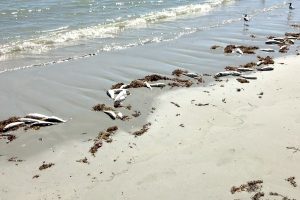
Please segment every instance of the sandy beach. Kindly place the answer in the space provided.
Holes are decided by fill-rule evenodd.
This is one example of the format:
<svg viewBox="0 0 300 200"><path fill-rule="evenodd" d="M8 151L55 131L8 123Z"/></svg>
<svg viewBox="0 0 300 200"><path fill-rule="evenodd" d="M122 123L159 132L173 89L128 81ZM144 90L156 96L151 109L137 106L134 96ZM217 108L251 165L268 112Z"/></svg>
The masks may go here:
<svg viewBox="0 0 300 200"><path fill-rule="evenodd" d="M145 123L151 122L150 129L141 136L136 137L120 129L112 137L112 143L105 143L93 157L88 151L93 143L92 138L86 137L83 133L81 141L68 141L31 156L23 157L20 151L14 163L6 160L14 156L12 152L13 142L7 147L9 154L0 157L0 171L1 199L158 199L254 199L258 197L262 199L298 199L300 195L298 183L299 179L300 148L298 131L300 130L300 104L299 55L275 59L274 71L262 72L257 72L253 74L258 79L242 84L234 78L221 78L222 82L214 82L208 86L175 90L167 92L158 96L153 103L153 112L146 118ZM52 167L42 170L38 170L44 160L46 164L53 163ZM247 188L248 181L255 181L255 187ZM17 159L25 159L21 163ZM240 189L233 190L244 184ZM136 131L142 127L135 127Z"/></svg>

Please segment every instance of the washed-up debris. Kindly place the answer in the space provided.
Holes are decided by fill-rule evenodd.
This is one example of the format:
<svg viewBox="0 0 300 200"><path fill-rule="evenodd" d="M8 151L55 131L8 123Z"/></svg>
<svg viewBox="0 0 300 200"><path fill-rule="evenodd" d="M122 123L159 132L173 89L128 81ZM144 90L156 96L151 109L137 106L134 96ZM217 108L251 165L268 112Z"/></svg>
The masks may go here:
<svg viewBox="0 0 300 200"><path fill-rule="evenodd" d="M178 76L184 75L182 74L189 72L187 70L177 69L173 71L172 74L172 75L176 76L180 77Z"/></svg>
<svg viewBox="0 0 300 200"><path fill-rule="evenodd" d="M285 33L285 36L290 36L295 38L296 39L300 39L300 33L287 33L289 32Z"/></svg>
<svg viewBox="0 0 300 200"><path fill-rule="evenodd" d="M65 123L66 121L58 117L54 116L47 116L42 114L36 113L30 113L28 114L24 117L28 119L32 118L30 119L35 119L48 122L59 123Z"/></svg>
<svg viewBox="0 0 300 200"><path fill-rule="evenodd" d="M257 56L258 60L262 62L260 63L265 65L274 64L275 63L273 59L274 58L272 58L269 56L265 57Z"/></svg>
<svg viewBox="0 0 300 200"><path fill-rule="evenodd" d="M203 103L205 104L199 103L194 105L197 106L208 106L210 104L208 103Z"/></svg>
<svg viewBox="0 0 300 200"><path fill-rule="evenodd" d="M200 76L199 74L191 72L187 72L189 73L184 73L185 76L192 78L196 78Z"/></svg>
<svg viewBox="0 0 300 200"><path fill-rule="evenodd" d="M236 47L235 45L227 45L224 49L224 53L232 53Z"/></svg>
<svg viewBox="0 0 300 200"><path fill-rule="evenodd" d="M42 114L36 113L32 113L28 114L24 117L10 117L9 119L1 121L0 124L0 132L14 131L22 127L25 127L25 130L29 128L34 127L34 129L36 129L43 126L54 125L56 125L58 123L62 123L66 122L66 121L62 119L55 116L47 116Z"/></svg>
<svg viewBox="0 0 300 200"><path fill-rule="evenodd" d="M34 179L39 178L41 176L39 175L35 175L31 178Z"/></svg>
<svg viewBox="0 0 300 200"><path fill-rule="evenodd" d="M224 69L227 71L237 71L237 67L230 66L226 66Z"/></svg>
<svg viewBox="0 0 300 200"><path fill-rule="evenodd" d="M275 44L284 44L284 42L282 41L276 40L274 39L270 39L268 40L264 43L270 45Z"/></svg>
<svg viewBox="0 0 300 200"><path fill-rule="evenodd" d="M151 85L147 82L144 82L145 86L151 90L152 90L152 89Z"/></svg>
<svg viewBox="0 0 300 200"><path fill-rule="evenodd" d="M142 135L149 130L149 128L151 125L151 123L146 123L148 124L143 125L143 127L139 130L132 133L134 135L137 137L137 136L141 136Z"/></svg>
<svg viewBox="0 0 300 200"><path fill-rule="evenodd" d="M164 83L153 83L148 85L151 87L158 87L162 88L166 86L166 84Z"/></svg>
<svg viewBox="0 0 300 200"><path fill-rule="evenodd" d="M12 157L7 160L10 162L22 162L25 160L19 159L15 156Z"/></svg>
<svg viewBox="0 0 300 200"><path fill-rule="evenodd" d="M290 150L294 150L293 154L294 153L297 153L299 151L300 153L300 148L292 147L285 147Z"/></svg>
<svg viewBox="0 0 300 200"><path fill-rule="evenodd" d="M0 122L0 134L1 132L5 132L7 131L7 127L8 125L13 123L18 122L19 117L14 117L16 116L12 117L11 117L5 120L1 121ZM21 126L17 127L12 127L11 130L15 130L21 127Z"/></svg>
<svg viewBox="0 0 300 200"><path fill-rule="evenodd" d="M135 112L131 115L134 117L138 117L142 114L141 113L140 111L133 111Z"/></svg>
<svg viewBox="0 0 300 200"><path fill-rule="evenodd" d="M227 45L224 49L224 53L231 53L235 52L241 54L255 54L255 50L259 49L258 47L254 46L241 46L231 45Z"/></svg>
<svg viewBox="0 0 300 200"><path fill-rule="evenodd" d="M212 45L210 49L214 50L218 48L222 48L222 46L217 45L213 45L213 47Z"/></svg>
<svg viewBox="0 0 300 200"><path fill-rule="evenodd" d="M169 102L171 103L177 107L180 107L180 105L174 102Z"/></svg>
<svg viewBox="0 0 300 200"><path fill-rule="evenodd" d="M244 79L256 80L257 78L257 77L249 75L241 75L240 77Z"/></svg>
<svg viewBox="0 0 300 200"><path fill-rule="evenodd" d="M93 146L90 148L89 152L92 153L93 156L95 156L95 154L98 150L98 149L102 147L102 141L98 140L100 141L95 141Z"/></svg>
<svg viewBox="0 0 300 200"><path fill-rule="evenodd" d="M288 181L293 187L297 187L297 184L295 180L295 177L290 177L284 180Z"/></svg>
<svg viewBox="0 0 300 200"><path fill-rule="evenodd" d="M89 164L88 160L85 156L85 158L77 160L75 161L77 162L86 163L84 164Z"/></svg>
<svg viewBox="0 0 300 200"><path fill-rule="evenodd" d="M257 192L261 190L263 181L261 180L253 180L255 181L250 181L245 184L240 185L239 187L233 186L231 189L231 193L233 194L237 192L240 192L245 191L250 193L251 192Z"/></svg>
<svg viewBox="0 0 300 200"><path fill-rule="evenodd" d="M236 69L238 70L236 71L241 72L248 72L255 71L251 68L240 67Z"/></svg>
<svg viewBox="0 0 300 200"><path fill-rule="evenodd" d="M272 67L260 67L262 68L257 68L258 71L271 71L275 69Z"/></svg>
<svg viewBox="0 0 300 200"><path fill-rule="evenodd" d="M101 111L108 115L110 118L114 120L118 118L122 120L125 120L125 116L120 112L115 111L115 109L111 107L104 104L98 104L94 106L93 105L93 110L96 111Z"/></svg>
<svg viewBox="0 0 300 200"><path fill-rule="evenodd" d="M179 126L181 127L185 127L184 124L180 124Z"/></svg>
<svg viewBox="0 0 300 200"><path fill-rule="evenodd" d="M36 122L29 125L29 127L39 127L37 128L41 127L55 125L56 123L44 121L38 121L40 122Z"/></svg>
<svg viewBox="0 0 300 200"><path fill-rule="evenodd" d="M265 48L267 49L260 49L260 51L269 52L275 52L275 50L270 48Z"/></svg>
<svg viewBox="0 0 300 200"><path fill-rule="evenodd" d="M92 153L93 156L95 156L95 154L98 150L98 149L102 147L103 143L103 141L107 142L108 143L112 142L112 140L111 136L117 132L118 128L117 126L113 126L106 129L108 130L105 131L101 131L98 135L94 140L94 143L92 147L90 148L89 152Z"/></svg>
<svg viewBox="0 0 300 200"><path fill-rule="evenodd" d="M116 108L116 105L120 105L122 101L124 101L130 93L128 90L123 90L119 93L118 93L114 99L114 104Z"/></svg>
<svg viewBox="0 0 300 200"><path fill-rule="evenodd" d="M195 79L199 81L199 82L203 82L202 81L201 75L198 74L193 72L189 72L186 70L181 69L177 69L173 71L172 74L173 75L179 77L182 75L187 76L187 77ZM173 81L177 81L176 79L172 79Z"/></svg>
<svg viewBox="0 0 300 200"><path fill-rule="evenodd" d="M108 110L106 111L111 110L109 111L114 111L115 109L111 107L104 104L98 104L94 106L93 105L93 110L96 111L101 111Z"/></svg>
<svg viewBox="0 0 300 200"><path fill-rule="evenodd" d="M282 53L287 53L289 49L287 45L284 45L280 47L279 52Z"/></svg>
<svg viewBox="0 0 300 200"><path fill-rule="evenodd" d="M11 129L18 129L16 128L23 126L21 125L25 125L25 122L13 122L9 124L8 124L3 128L3 132L5 132Z"/></svg>
<svg viewBox="0 0 300 200"><path fill-rule="evenodd" d="M128 90L126 89L111 89L107 91L107 94L111 99L115 100L115 99L119 93L124 92L128 94L130 94Z"/></svg>
<svg viewBox="0 0 300 200"><path fill-rule="evenodd" d="M111 119L115 120L117 117L116 113L114 111L104 110L103 112L108 115Z"/></svg>
<svg viewBox="0 0 300 200"><path fill-rule="evenodd" d="M227 71L223 72L220 72L214 75L216 76L213 77L217 78L227 76L231 76L229 75L234 76L239 76L242 74L240 72L234 71Z"/></svg>
<svg viewBox="0 0 300 200"><path fill-rule="evenodd" d="M16 136L12 134L4 134L0 133L0 139L2 139L3 138L8 140L8 142L10 142L16 139Z"/></svg>
<svg viewBox="0 0 300 200"><path fill-rule="evenodd" d="M257 65L257 63L251 62L248 63L243 65L240 65L240 68L252 68Z"/></svg>
<svg viewBox="0 0 300 200"><path fill-rule="evenodd" d="M111 89L125 89L129 86L123 83L117 83L113 85L112 84Z"/></svg>
<svg viewBox="0 0 300 200"><path fill-rule="evenodd" d="M242 55L244 54L242 50L240 48L236 48L234 52Z"/></svg>
<svg viewBox="0 0 300 200"><path fill-rule="evenodd" d="M237 78L236 80L241 83L249 83L249 81L247 79L243 78Z"/></svg>
<svg viewBox="0 0 300 200"><path fill-rule="evenodd" d="M293 198L294 199L290 199L289 197L283 195L276 192L270 192L269 195L272 196L278 196L282 197L282 200L297 200Z"/></svg>
<svg viewBox="0 0 300 200"><path fill-rule="evenodd" d="M54 163L45 163L45 160L43 163L39 168L39 170L43 170L51 167L55 165Z"/></svg>
<svg viewBox="0 0 300 200"><path fill-rule="evenodd" d="M259 200L262 196L263 198L265 194L264 193L264 192L260 192L256 193L253 197L250 198L253 200Z"/></svg>

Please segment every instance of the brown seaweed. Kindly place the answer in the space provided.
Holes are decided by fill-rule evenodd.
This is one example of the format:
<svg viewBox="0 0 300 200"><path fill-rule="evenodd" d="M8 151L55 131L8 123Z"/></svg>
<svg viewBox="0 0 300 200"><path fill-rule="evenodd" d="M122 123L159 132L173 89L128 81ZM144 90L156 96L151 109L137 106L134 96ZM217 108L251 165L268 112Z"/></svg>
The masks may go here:
<svg viewBox="0 0 300 200"><path fill-rule="evenodd" d="M141 114L141 112L139 111L133 111L135 112L131 115L134 117L135 117L135 118L140 116Z"/></svg>
<svg viewBox="0 0 300 200"><path fill-rule="evenodd" d="M230 66L226 66L225 69L227 71L237 71L238 68L236 67Z"/></svg>
<svg viewBox="0 0 300 200"><path fill-rule="evenodd" d="M131 133L137 137L138 136L144 135L143 134L149 130L149 126L151 126L151 123L148 123L144 125L143 126L140 130L136 131L133 133Z"/></svg>
<svg viewBox="0 0 300 200"><path fill-rule="evenodd" d="M93 105L93 110L96 111L102 111L106 110L115 111L114 108L110 107L111 106L107 106L104 104L98 104L94 106Z"/></svg>
<svg viewBox="0 0 300 200"><path fill-rule="evenodd" d="M86 163L84 164L89 164L88 160L85 156L85 158L77 160L75 161L77 162Z"/></svg>
<svg viewBox="0 0 300 200"><path fill-rule="evenodd" d="M172 75L180 77L178 76L181 76L183 74L189 72L187 70L177 69L173 71L172 74Z"/></svg>
<svg viewBox="0 0 300 200"><path fill-rule="evenodd" d="M223 48L221 46L217 45L213 45L213 47L212 45L210 49L214 50L218 48Z"/></svg>
<svg viewBox="0 0 300 200"><path fill-rule="evenodd" d="M43 170L51 167L55 165L54 163L47 163L49 164L45 163L45 160L43 163L39 168L39 170Z"/></svg>
<svg viewBox="0 0 300 200"><path fill-rule="evenodd" d="M176 107L180 107L180 105L174 102L169 102L172 104L176 106Z"/></svg>
<svg viewBox="0 0 300 200"><path fill-rule="evenodd" d="M260 192L256 193L253 197L250 198L253 200L259 200L262 196L263 198L265 194L264 193L264 192Z"/></svg>
<svg viewBox="0 0 300 200"><path fill-rule="evenodd" d="M290 177L284 180L288 181L293 187L297 187L297 184L295 180L295 177Z"/></svg>
<svg viewBox="0 0 300 200"><path fill-rule="evenodd" d="M257 64L253 62L249 62L249 63L242 65L240 65L240 67L245 68L252 68L257 65Z"/></svg>
<svg viewBox="0 0 300 200"><path fill-rule="evenodd" d="M248 83L250 82L246 79L242 78L237 78L236 80L241 83Z"/></svg>
<svg viewBox="0 0 300 200"><path fill-rule="evenodd" d="M272 57L269 56L265 57L257 56L258 60L262 62L262 64L266 65L273 64L275 63Z"/></svg>
<svg viewBox="0 0 300 200"><path fill-rule="evenodd" d="M285 36L297 37L295 38L299 39L300 37L300 33L291 33L287 32L286 34L285 32Z"/></svg>
<svg viewBox="0 0 300 200"><path fill-rule="evenodd" d="M250 181L245 184L240 185L239 187L233 186L231 189L231 193L233 194L237 192L240 192L245 191L250 193L251 192L257 192L261 190L263 181L261 180L253 180L255 181Z"/></svg>
<svg viewBox="0 0 300 200"><path fill-rule="evenodd" d="M98 149L102 147L103 143L103 141L108 142L106 143L110 143L112 142L112 138L111 137L118 129L118 127L117 126L114 126L107 128L106 131L101 131L98 135L94 140L94 144L93 145L90 149L89 152L92 153L93 156L95 156L95 154L98 150Z"/></svg>

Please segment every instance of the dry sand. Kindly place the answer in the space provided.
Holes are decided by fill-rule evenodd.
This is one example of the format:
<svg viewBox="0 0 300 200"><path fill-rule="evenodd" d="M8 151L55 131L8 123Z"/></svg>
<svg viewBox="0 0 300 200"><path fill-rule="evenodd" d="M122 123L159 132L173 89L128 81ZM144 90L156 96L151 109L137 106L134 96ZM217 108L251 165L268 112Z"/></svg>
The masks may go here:
<svg viewBox="0 0 300 200"><path fill-rule="evenodd" d="M88 151L94 141L70 141L28 157L22 162L7 162L8 156L0 156L0 199L141 199L145 200L160 199L250 199L259 191L264 192L262 199L282 199L282 196L268 196L271 191L295 200L300 198L300 186L294 187L286 179L294 176L296 182L300 185L300 152L286 147L300 148L300 75L299 56L277 59L275 66L275 70L270 72L258 72L253 74L259 78L247 84L241 84L233 78L222 78L223 82L216 82L214 86L183 89L168 92L158 97L154 102L155 112L148 117L147 121L152 123L150 130L140 137L131 136L121 130L114 135L112 144L104 143L94 158ZM231 190L232 186L239 186L253 180L262 180L261 189L254 192L243 191L232 194ZM56 164L51 167L40 172L39 168L43 161ZM89 164L75 161L86 157ZM198 103L210 105L199 106ZM175 102L179 107L169 102ZM32 178L37 174L39 178Z"/></svg>

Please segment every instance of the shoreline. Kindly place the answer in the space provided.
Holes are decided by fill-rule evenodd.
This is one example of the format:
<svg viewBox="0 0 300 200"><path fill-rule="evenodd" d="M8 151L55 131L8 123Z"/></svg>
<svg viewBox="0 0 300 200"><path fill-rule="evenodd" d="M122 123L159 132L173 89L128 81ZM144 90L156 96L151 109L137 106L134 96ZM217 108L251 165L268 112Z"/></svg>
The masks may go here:
<svg viewBox="0 0 300 200"><path fill-rule="evenodd" d="M0 159L1 171L2 198L7 199L19 198L28 199L52 198L73 199L82 199L83 196L89 199L98 199L100 193L102 198L109 199L151 199L155 198L176 199L188 198L193 199L247 198L251 197L259 192L263 192L266 197L271 191L293 198L300 197L299 191L288 183L285 179L295 176L298 183L300 175L297 169L300 158L290 147L300 148L299 139L297 132L300 128L299 107L300 95L300 83L296 76L300 71L297 67L300 57L295 55L288 57L275 59L274 71L253 73L259 79L242 84L232 78L223 78L223 82L217 82L212 86L187 88L169 91L156 97L153 104L156 109L153 114L147 116L146 122L152 123L150 129L140 137L135 137L121 130L116 133L111 144L107 143L93 157L88 151L93 142L87 139L94 139L90 134L80 141L72 140L29 157L24 162L7 162L8 157L4 156ZM232 186L239 186L253 180L262 180L263 188L253 193L244 192L230 193ZM37 170L43 161L54 163L52 167L43 171ZM88 163L82 163L81 159L86 158ZM22 159L21 151L17 158ZM174 102L181 107L176 106L169 102ZM22 141L18 144L22 147Z"/></svg>

